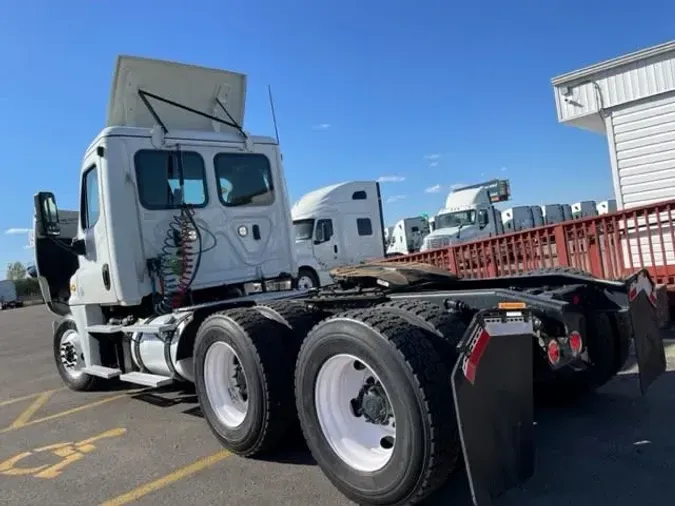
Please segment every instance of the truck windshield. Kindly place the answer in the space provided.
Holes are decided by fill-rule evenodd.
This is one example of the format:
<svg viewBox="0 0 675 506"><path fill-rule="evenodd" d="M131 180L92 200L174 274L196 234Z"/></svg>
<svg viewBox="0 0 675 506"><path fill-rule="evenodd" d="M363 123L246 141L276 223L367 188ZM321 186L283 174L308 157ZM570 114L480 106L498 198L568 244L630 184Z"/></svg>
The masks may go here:
<svg viewBox="0 0 675 506"><path fill-rule="evenodd" d="M476 214L475 210L469 210L465 211L461 211L437 215L435 222L435 229L448 228L471 225L475 223Z"/></svg>
<svg viewBox="0 0 675 506"><path fill-rule="evenodd" d="M295 237L296 241L302 241L311 239L313 235L314 225L314 219L307 219L305 220L298 220L293 222L295 231Z"/></svg>

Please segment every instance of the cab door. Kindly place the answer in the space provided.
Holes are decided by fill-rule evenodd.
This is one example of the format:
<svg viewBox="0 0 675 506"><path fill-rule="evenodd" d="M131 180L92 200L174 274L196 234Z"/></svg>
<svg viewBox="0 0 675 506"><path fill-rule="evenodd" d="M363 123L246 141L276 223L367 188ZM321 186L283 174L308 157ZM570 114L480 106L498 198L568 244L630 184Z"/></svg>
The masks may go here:
<svg viewBox="0 0 675 506"><path fill-rule="evenodd" d="M330 269L340 265L340 247L335 233L332 219L326 218L318 218L316 222L314 237L314 255L320 265L325 268Z"/></svg>
<svg viewBox="0 0 675 506"><path fill-rule="evenodd" d="M104 174L102 160L97 154L94 150L85 160L81 179L80 202L80 218L78 226L78 239L84 241L84 254L79 256L79 268L76 275L75 290L71 297L71 305L82 304L96 304L117 303L117 298L111 278L109 242L106 220L106 210L104 204Z"/></svg>

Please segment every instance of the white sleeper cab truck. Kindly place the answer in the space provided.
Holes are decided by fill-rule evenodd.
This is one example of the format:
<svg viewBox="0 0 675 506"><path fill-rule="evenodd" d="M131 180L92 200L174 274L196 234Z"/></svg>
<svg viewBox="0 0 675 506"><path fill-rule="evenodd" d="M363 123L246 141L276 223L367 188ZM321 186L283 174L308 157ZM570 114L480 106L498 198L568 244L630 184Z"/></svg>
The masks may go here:
<svg viewBox="0 0 675 506"><path fill-rule="evenodd" d="M79 219L73 234L63 229L53 193L35 194L35 242L37 275L50 310L60 318L54 325L53 352L59 375L73 391L101 390L118 381L150 387L193 382L201 410L217 441L234 454L247 458L275 451L299 429L323 474L353 503L371 506L414 506L435 492L457 469L465 469L475 506L488 504L507 489L520 485L534 473L533 384L551 385L545 392L590 391L606 383L622 368L634 339L642 392L665 370L665 356L652 303L654 284L645 269L620 282L593 279L572 270L558 269L472 282L426 264L390 264L374 262L335 269L333 286L309 290L286 289L297 269L293 248L291 217L278 143L273 139L251 136L242 129L246 78L241 74L123 56L118 59L107 125L85 152L81 170ZM317 213L306 235L322 244L327 228L317 234L318 222L336 215ZM623 325L609 325L610 319L626 319ZM378 192L373 185L354 191Z"/></svg>
<svg viewBox="0 0 675 506"><path fill-rule="evenodd" d="M375 181L350 181L323 187L306 194L294 205L291 212L295 234L295 249L299 266L298 287L304 289L322 286L332 283L330 272L335 267L359 263L364 261L383 258L385 254L385 239L381 196L379 183Z"/></svg>
<svg viewBox="0 0 675 506"><path fill-rule="evenodd" d="M423 239L431 232L427 220L423 217L412 217L399 220L394 226L386 252L387 256L398 255L406 255L419 251L423 243Z"/></svg>
<svg viewBox="0 0 675 506"><path fill-rule="evenodd" d="M462 242L470 241L501 234L504 230L500 211L494 207L494 203L510 199L510 189L506 180L494 180L464 187L451 191L446 199L445 207L439 211L434 220L434 229L424 239L420 251L435 249L446 247Z"/></svg>

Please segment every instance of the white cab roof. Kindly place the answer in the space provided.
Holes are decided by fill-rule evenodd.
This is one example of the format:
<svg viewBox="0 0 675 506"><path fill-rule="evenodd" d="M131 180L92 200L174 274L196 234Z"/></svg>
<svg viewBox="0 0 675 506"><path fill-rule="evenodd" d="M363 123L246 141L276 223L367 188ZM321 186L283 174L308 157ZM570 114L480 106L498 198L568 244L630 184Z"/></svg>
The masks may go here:
<svg viewBox="0 0 675 506"><path fill-rule="evenodd" d="M483 186L478 188L472 188L464 190L458 190L449 193L446 199L445 208L447 210L451 209L455 210L468 208L479 203L489 203L489 199L487 195L487 192Z"/></svg>
<svg viewBox="0 0 675 506"><path fill-rule="evenodd" d="M323 187L306 194L298 201L292 207L291 213L294 220L310 218L319 213L329 209L338 204L349 202L355 204L359 201L352 201L352 197L355 192L361 190L366 191L368 200L377 197L377 182L373 181L349 181Z"/></svg>
<svg viewBox="0 0 675 506"><path fill-rule="evenodd" d="M151 113L144 104L137 91L142 90L191 108L231 122L227 115L218 104L216 98L222 102L236 123L243 126L244 121L246 86L246 75L239 73L171 62L167 61L122 55L118 57L113 82L106 126L122 126L152 128L156 123ZM149 101L168 130L228 131L233 128L221 123L148 97Z"/></svg>

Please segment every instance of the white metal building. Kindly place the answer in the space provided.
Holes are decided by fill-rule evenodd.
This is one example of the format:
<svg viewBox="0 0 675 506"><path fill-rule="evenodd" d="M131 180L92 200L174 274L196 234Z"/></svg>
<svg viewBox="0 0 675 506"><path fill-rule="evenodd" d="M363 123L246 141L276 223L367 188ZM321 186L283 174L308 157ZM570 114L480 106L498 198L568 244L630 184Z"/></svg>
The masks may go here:
<svg viewBox="0 0 675 506"><path fill-rule="evenodd" d="M675 41L673 41L629 54L556 77L552 79L559 122L607 135L616 200L618 209L630 208L675 198Z"/></svg>

